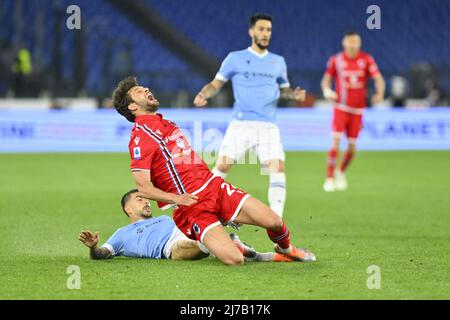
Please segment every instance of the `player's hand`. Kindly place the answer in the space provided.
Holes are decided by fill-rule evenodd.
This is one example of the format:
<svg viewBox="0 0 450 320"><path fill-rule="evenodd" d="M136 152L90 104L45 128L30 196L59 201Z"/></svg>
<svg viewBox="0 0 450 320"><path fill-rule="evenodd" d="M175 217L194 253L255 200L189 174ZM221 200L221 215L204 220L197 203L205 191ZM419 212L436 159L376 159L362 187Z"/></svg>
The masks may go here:
<svg viewBox="0 0 450 320"><path fill-rule="evenodd" d="M88 231L81 231L80 235L79 236L79 240L87 246L87 247L91 248L96 247L99 241L99 232L97 232L94 234L91 232L87 230Z"/></svg>
<svg viewBox="0 0 450 320"><path fill-rule="evenodd" d="M174 201L176 205L186 206L190 206L196 203L197 203L198 196L192 195L193 194L184 193L186 194L177 195L175 196Z"/></svg>
<svg viewBox="0 0 450 320"><path fill-rule="evenodd" d="M207 100L205 96L202 92L199 92L196 96L194 100L194 105L197 107L202 107L206 105L207 104Z"/></svg>
<svg viewBox="0 0 450 320"><path fill-rule="evenodd" d="M325 88L323 91L323 96L328 100L333 101L333 102L337 100L338 97L336 92L329 88Z"/></svg>
<svg viewBox="0 0 450 320"><path fill-rule="evenodd" d="M296 87L293 93L294 93L294 99L297 101L305 101L306 97L306 90L299 88L301 87Z"/></svg>
<svg viewBox="0 0 450 320"><path fill-rule="evenodd" d="M383 102L383 96L378 94L374 94L376 95L373 95L371 99L372 105L376 105L382 102Z"/></svg>

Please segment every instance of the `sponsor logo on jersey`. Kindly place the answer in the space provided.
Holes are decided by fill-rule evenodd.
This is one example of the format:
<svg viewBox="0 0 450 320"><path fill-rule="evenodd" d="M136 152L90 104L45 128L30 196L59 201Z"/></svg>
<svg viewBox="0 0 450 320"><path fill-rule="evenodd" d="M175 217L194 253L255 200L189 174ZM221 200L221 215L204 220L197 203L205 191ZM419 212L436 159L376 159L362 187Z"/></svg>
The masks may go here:
<svg viewBox="0 0 450 320"><path fill-rule="evenodd" d="M136 137L134 140L135 145L138 145L140 140L140 137Z"/></svg>
<svg viewBox="0 0 450 320"><path fill-rule="evenodd" d="M358 59L357 62L359 68L364 69L366 65L365 61L362 59Z"/></svg>
<svg viewBox="0 0 450 320"><path fill-rule="evenodd" d="M181 149L185 149L185 145L184 141L180 136L176 141L176 145Z"/></svg>

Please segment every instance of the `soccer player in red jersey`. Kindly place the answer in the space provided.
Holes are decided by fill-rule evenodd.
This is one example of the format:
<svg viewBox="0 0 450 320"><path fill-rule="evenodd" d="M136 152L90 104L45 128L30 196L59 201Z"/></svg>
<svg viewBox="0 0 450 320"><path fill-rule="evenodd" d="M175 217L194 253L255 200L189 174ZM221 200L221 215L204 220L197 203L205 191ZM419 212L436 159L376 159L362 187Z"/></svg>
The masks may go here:
<svg viewBox="0 0 450 320"><path fill-rule="evenodd" d="M157 113L159 103L150 90L138 84L136 78L128 77L119 83L113 94L113 103L117 111L129 121L134 123L129 145L131 160L131 170L139 192L143 197L157 201L160 208L174 206L173 218L178 228L190 238L201 242L215 256L227 265L243 264L244 259L242 253L229 237L223 225L232 224L249 224L265 228L269 237L275 244L275 251L297 261L315 261L315 256L307 250L292 246L290 240L290 233L282 219L266 205L212 173L204 162L194 151L180 129L171 121L164 119L162 115Z"/></svg>
<svg viewBox="0 0 450 320"><path fill-rule="evenodd" d="M324 97L334 103L333 120L332 124L333 138L332 146L328 153L327 173L327 177L323 187L324 191L329 192L337 190L345 190L347 187L347 181L345 176L345 172L353 157L356 151L356 141L362 126L362 117L366 104L366 95L367 81L370 76L374 79L376 93L371 97L372 104L378 104L384 100L385 82L373 57L367 53L360 51L361 45L361 38L359 34L355 32L347 32L344 37L342 43L344 50L334 55L329 59L326 71L321 82L321 86ZM348 148L340 165L336 166L341 138L344 132L348 139ZM331 85L332 80L334 80L336 91L332 90Z"/></svg>

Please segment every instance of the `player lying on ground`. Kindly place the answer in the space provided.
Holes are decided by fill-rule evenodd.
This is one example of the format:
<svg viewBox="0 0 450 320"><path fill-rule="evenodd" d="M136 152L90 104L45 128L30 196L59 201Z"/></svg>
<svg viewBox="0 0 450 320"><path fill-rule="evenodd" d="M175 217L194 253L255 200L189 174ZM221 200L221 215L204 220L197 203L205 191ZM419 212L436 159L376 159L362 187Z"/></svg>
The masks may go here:
<svg viewBox="0 0 450 320"><path fill-rule="evenodd" d="M297 261L315 261L315 256L310 252L291 245L289 231L281 217L260 201L213 174L202 160L194 151L180 129L170 121L163 119L162 115L156 113L159 103L150 90L139 85L135 77L128 77L119 83L113 94L113 103L118 112L134 124L129 145L132 173L140 193L143 197L157 201L160 208L176 206L173 215L177 227L191 239L200 241L210 252L224 263L230 265L242 264L244 260L243 255L230 238L222 224L248 224L266 228L269 237L275 244L275 251Z"/></svg>
<svg viewBox="0 0 450 320"><path fill-rule="evenodd" d="M122 197L121 204L124 212L130 220L129 225L119 229L99 248L97 245L99 241L99 234L88 231L82 231L79 236L79 240L85 244L90 250L90 257L93 259L107 259L117 256L122 256L139 258L160 259L185 260L192 260L205 258L209 255L209 251L200 243L186 237L175 225L172 219L167 216L153 217L149 200L139 196L137 188L128 192ZM276 253L259 253L250 247L242 243L236 235L230 233L230 238L243 254L247 261L273 261L277 262L288 261L283 255Z"/></svg>

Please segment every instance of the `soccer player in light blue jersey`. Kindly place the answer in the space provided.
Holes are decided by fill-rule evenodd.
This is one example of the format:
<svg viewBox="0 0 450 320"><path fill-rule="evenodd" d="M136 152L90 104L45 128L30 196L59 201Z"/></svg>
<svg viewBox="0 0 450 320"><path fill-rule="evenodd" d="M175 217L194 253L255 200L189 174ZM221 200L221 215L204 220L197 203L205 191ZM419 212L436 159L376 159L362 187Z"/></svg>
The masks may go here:
<svg viewBox="0 0 450 320"><path fill-rule="evenodd" d="M99 236L98 232L94 233L90 231L82 231L79 236L79 240L87 246L90 250L90 255L91 259L108 259L117 256L122 256L136 258L159 259L186 260L192 260L201 259L209 256L209 251L204 245L197 241L190 239L177 228L174 221L168 216L152 217L151 209L149 200L140 196L138 190L135 189L128 192L122 197L121 204L124 212L130 220L130 224L117 230L101 247L97 247L99 240ZM261 253L257 252L252 248L241 242L238 236L234 234L230 234L230 238L242 253L247 261L284 262L294 261L286 256L276 253Z"/></svg>
<svg viewBox="0 0 450 320"><path fill-rule="evenodd" d="M225 179L231 167L250 149L255 151L265 172L269 174L269 182L268 199L272 210L282 217L286 198L285 157L278 126L275 124L276 116L276 109L279 98L304 101L306 92L297 86L296 90L291 89L287 75L287 67L283 57L268 51L272 30L272 17L264 14L255 14L250 19L249 34L252 40L252 46L246 49L229 53L223 62L214 80L202 88L195 98L193 103L198 107L206 106L208 99L216 95L227 81L231 79L234 96L233 119L228 126L213 173Z"/></svg>
<svg viewBox="0 0 450 320"><path fill-rule="evenodd" d="M93 259L107 259L116 256L122 256L138 258L159 259L190 260L203 258L209 255L207 249L205 248L196 241L190 239L181 232L176 226L173 220L169 216L152 217L152 213L149 200L139 196L138 190L135 189L128 192L122 197L121 204L123 210L130 220L130 224L117 230L101 247L97 247L99 240L98 232L95 234L89 231L82 231L78 239L90 248L90 257Z"/></svg>

